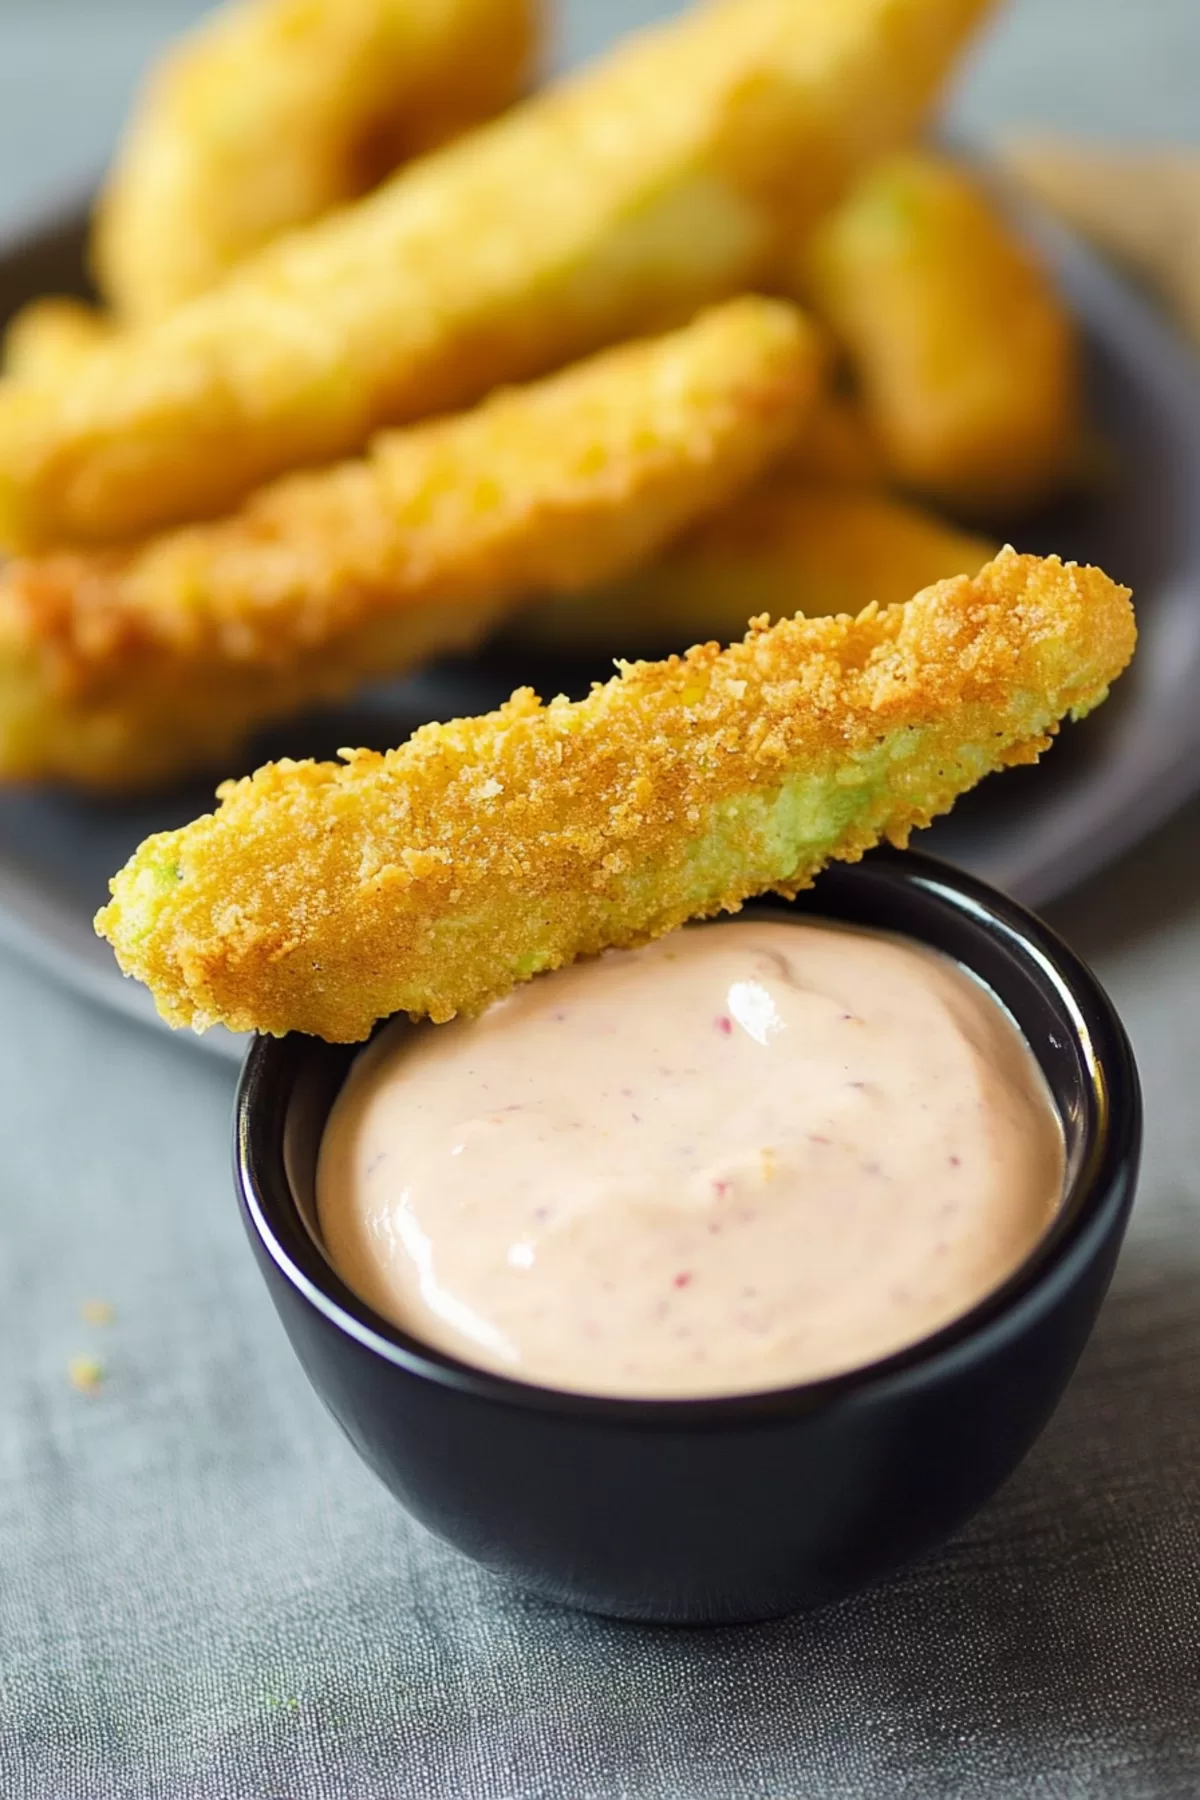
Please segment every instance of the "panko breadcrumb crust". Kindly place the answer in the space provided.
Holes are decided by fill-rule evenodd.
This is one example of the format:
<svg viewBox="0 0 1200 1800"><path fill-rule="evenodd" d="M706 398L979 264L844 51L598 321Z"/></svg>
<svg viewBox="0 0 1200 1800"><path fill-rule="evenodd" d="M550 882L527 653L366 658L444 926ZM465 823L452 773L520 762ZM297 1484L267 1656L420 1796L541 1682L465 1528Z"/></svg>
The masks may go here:
<svg viewBox="0 0 1200 1800"><path fill-rule="evenodd" d="M24 781L61 779L91 790L135 790L194 767L227 767L250 729L304 705L334 699L369 678L400 674L428 657L469 646L511 606L539 594L564 594L627 574L689 525L730 500L798 433L822 379L822 346L799 312L787 302L745 297L712 309L677 333L611 350L544 382L500 394L471 413L380 436L367 458L279 482L226 521L180 529L130 551L64 553L11 563L0 572L0 777Z"/></svg>
<svg viewBox="0 0 1200 1800"><path fill-rule="evenodd" d="M12 550L119 541L229 509L265 479L359 451L377 429L471 405L501 383L530 379L617 340L681 323L701 305L764 285L811 220L867 161L917 130L966 36L993 0L714 0L624 42L605 58L453 144L415 162L363 199L276 240L198 297L82 358L55 380L0 385L0 540Z"/></svg>
<svg viewBox="0 0 1200 1800"><path fill-rule="evenodd" d="M479 1010L529 976L612 946L631 946L766 890L794 894L830 859L853 861L881 837L899 845L992 769L1037 759L1062 717L1094 707L1131 657L1136 633L1128 592L1099 571L1004 551L976 577L948 580L887 611L764 626L722 653L714 643L659 664L633 664L580 703L542 703L526 689L491 716L426 727L394 752L345 751L345 765L279 762L224 788L216 813L147 841L112 883L113 899L96 920L125 970L145 982L170 1023L362 1040L379 1017L405 1011L439 1020Z"/></svg>

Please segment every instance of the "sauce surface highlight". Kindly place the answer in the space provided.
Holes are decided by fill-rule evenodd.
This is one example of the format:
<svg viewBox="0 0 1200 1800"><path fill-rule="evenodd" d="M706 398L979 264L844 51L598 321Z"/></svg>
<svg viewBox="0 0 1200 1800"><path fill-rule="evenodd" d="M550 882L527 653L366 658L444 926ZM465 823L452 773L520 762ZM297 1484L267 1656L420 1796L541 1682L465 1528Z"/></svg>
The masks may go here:
<svg viewBox="0 0 1200 1800"><path fill-rule="evenodd" d="M1052 1222L1062 1197L1065 1153L1061 1124L1031 1051L993 995L952 962L909 941L818 923L735 921L690 927L634 952L613 953L533 981L477 1019L432 1028L393 1024L358 1058L330 1116L318 1161L318 1219L331 1263L373 1308L418 1338L476 1364L559 1389L647 1397L716 1395L780 1387L857 1367L918 1340L970 1309L1023 1261Z"/></svg>

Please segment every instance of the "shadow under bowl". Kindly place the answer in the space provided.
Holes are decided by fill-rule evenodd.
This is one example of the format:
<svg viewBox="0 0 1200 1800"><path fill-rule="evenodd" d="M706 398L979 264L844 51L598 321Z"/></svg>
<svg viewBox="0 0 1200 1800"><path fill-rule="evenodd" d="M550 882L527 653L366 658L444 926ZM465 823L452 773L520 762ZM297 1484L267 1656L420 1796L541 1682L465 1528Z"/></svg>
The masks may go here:
<svg viewBox="0 0 1200 1800"><path fill-rule="evenodd" d="M1124 1030L1096 980L1047 928L1017 905L963 873L918 854L882 852L853 867L834 865L796 902L762 901L746 909L801 921L814 916L897 933L942 951L979 976L1008 1008L1032 1047L1062 1117L1068 1158L1064 1202L1053 1226L1020 1269L965 1317L889 1358L829 1379L756 1395L668 1401L590 1397L514 1382L430 1348L380 1318L342 1282L321 1251L315 1213L315 1158L328 1113L357 1050L299 1036L254 1041L246 1061L236 1107L236 1177L244 1219L277 1310L312 1384L364 1460L421 1523L491 1570L556 1601L627 1619L688 1624L751 1621L829 1602L861 1588L956 1530L1011 1473L1054 1411L1092 1328L1124 1234L1140 1155L1141 1109L1137 1072Z"/></svg>

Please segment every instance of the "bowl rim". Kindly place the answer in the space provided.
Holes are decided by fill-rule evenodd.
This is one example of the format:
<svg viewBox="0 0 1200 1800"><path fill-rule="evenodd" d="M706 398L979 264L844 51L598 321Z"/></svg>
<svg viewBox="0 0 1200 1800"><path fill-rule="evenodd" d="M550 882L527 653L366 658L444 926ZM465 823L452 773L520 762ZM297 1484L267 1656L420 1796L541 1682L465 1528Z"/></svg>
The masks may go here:
<svg viewBox="0 0 1200 1800"><path fill-rule="evenodd" d="M1108 995L1087 966L1035 915L990 885L922 852L883 848L854 865L835 864L835 881L870 879L909 887L936 911L951 908L968 927L1001 940L1066 1017L1085 1071L1090 1069L1094 1116L1055 1221L1013 1273L969 1310L934 1332L880 1359L812 1381L762 1390L680 1398L609 1396L548 1387L473 1365L403 1332L359 1298L324 1257L300 1213L284 1163L282 1137L264 1144L265 1121L295 1085L294 1059L307 1043L318 1054L330 1046L299 1034L253 1038L243 1063L234 1108L234 1181L244 1222L251 1237L296 1294L340 1333L406 1375L507 1407L644 1426L690 1429L790 1418L937 1372L948 1358L985 1354L1000 1340L1020 1331L1070 1283L1124 1213L1132 1197L1142 1141L1142 1090L1130 1041ZM318 1275L303 1267L280 1237L271 1214L290 1217ZM819 875L802 912L790 914L776 898L780 918L839 917L821 910Z"/></svg>

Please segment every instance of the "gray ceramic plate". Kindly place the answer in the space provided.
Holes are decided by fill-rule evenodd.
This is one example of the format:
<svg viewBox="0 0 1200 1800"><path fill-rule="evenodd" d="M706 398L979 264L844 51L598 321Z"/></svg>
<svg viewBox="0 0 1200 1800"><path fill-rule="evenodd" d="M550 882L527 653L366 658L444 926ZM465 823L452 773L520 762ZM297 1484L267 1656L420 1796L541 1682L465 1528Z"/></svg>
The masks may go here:
<svg viewBox="0 0 1200 1800"><path fill-rule="evenodd" d="M1015 534L1019 546L1096 562L1135 588L1143 639L1137 663L1099 714L1065 732L1044 765L994 778L922 838L922 842L1034 905L1052 899L1127 848L1200 785L1200 377L1192 354L1146 304L1075 242L1036 220L1029 226L1044 243L1088 338L1093 415L1119 454L1119 477L1106 497L1076 504ZM211 783L133 806L103 806L57 795L15 794L0 798L0 938L105 1005L153 1020L148 996L121 977L90 925L109 877L146 833L182 822L211 804ZM524 681L546 692L580 690L606 669L532 665L495 648L318 718L298 721L256 746L256 756L328 754L343 743L393 745L422 720L487 709ZM0 251L0 317L40 291L81 291L81 224L76 217ZM223 1055L241 1050L234 1037L216 1031L198 1042Z"/></svg>

